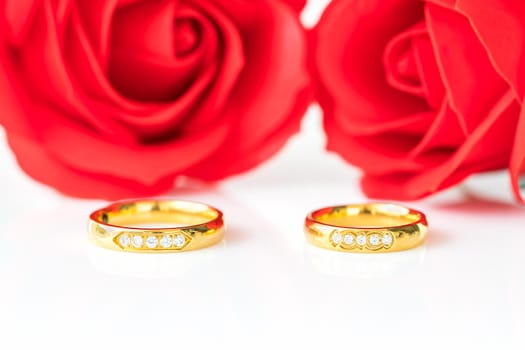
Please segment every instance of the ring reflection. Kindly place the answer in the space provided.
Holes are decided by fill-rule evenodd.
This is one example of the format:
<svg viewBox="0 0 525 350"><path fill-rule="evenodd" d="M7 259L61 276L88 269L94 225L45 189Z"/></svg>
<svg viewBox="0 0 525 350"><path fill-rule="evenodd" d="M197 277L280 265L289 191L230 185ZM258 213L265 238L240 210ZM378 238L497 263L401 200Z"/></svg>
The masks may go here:
<svg viewBox="0 0 525 350"><path fill-rule="evenodd" d="M182 277L196 269L213 268L214 262L226 245L225 240L211 247L205 249L187 252L159 254L140 254L115 251L103 248L90 244L87 248L87 252L88 258L92 266L98 271L113 275L149 279Z"/></svg>
<svg viewBox="0 0 525 350"><path fill-rule="evenodd" d="M327 275L344 276L365 279L369 279L382 278L394 275L402 274L419 269L423 263L426 255L426 244L413 249L404 251L379 254L361 254L333 251L313 246L305 243L304 252L305 261L311 265L317 271Z"/></svg>

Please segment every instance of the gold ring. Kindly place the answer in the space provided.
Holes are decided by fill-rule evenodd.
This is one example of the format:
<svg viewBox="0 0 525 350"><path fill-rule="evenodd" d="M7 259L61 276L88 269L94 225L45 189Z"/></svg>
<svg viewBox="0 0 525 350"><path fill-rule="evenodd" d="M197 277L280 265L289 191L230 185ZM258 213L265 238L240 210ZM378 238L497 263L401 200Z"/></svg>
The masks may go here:
<svg viewBox="0 0 525 350"><path fill-rule="evenodd" d="M320 247L339 251L368 253L398 251L413 248L423 243L427 235L428 227L425 215L421 212L400 205L372 203L370 204L346 205L323 208L312 212L305 218L305 232L307 240L313 244Z"/></svg>
<svg viewBox="0 0 525 350"><path fill-rule="evenodd" d="M93 212L90 216L88 226L89 238L95 244L102 247L120 251L154 253L177 252L199 249L210 246L220 241L224 235L224 224L222 211L202 203L178 200L136 200L138 201L119 202Z"/></svg>

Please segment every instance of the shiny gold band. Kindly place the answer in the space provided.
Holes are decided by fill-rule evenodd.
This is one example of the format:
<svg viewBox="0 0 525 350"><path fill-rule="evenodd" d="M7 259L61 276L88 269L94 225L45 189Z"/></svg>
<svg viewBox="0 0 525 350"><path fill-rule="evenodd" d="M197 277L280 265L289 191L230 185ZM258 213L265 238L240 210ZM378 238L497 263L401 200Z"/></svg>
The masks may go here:
<svg viewBox="0 0 525 350"><path fill-rule="evenodd" d="M96 211L90 215L88 228L90 240L97 245L106 248L117 250L135 252L158 253L187 251L207 247L220 241L224 235L224 228L223 215L219 210L204 204L194 202L175 200L139 200L133 201L116 203Z"/></svg>
<svg viewBox="0 0 525 350"><path fill-rule="evenodd" d="M348 205L323 208L310 213L305 220L305 233L308 241L319 247L341 251L367 253L398 251L413 248L423 243L427 234L428 227L425 215L421 212L398 205L378 203L374 204Z"/></svg>

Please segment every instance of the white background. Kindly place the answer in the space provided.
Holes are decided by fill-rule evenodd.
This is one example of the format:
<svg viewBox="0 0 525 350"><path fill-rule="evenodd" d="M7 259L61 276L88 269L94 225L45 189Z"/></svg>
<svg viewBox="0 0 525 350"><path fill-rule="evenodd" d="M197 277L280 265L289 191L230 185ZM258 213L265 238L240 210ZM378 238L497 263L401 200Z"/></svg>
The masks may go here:
<svg viewBox="0 0 525 350"><path fill-rule="evenodd" d="M410 251L375 255L348 254L318 249L304 242L301 222L308 211L327 205L367 201L358 187L359 172L334 155L324 152L324 138L320 126L321 112L315 105L309 111L301 134L293 138L278 156L250 173L207 188L174 193L175 197L204 201L223 209L228 226L227 237L223 243L211 248L182 254L152 255L129 254L105 250L90 245L86 236L86 223L89 213L106 203L67 198L44 186L34 182L21 172L0 133L0 349L52 349L64 347L73 349L138 348L251 348L285 347L423 349L525 349L525 209L512 202L506 173L478 176L461 186L424 201L407 204L427 212L431 229L427 245ZM304 18L307 23L314 23L319 9L311 5Z"/></svg>

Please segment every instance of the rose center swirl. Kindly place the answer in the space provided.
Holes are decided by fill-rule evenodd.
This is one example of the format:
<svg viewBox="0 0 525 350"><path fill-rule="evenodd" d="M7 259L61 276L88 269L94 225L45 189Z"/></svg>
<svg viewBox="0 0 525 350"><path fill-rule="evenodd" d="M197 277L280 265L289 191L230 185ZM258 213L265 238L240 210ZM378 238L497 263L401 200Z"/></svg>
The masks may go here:
<svg viewBox="0 0 525 350"><path fill-rule="evenodd" d="M388 43L385 48L383 55L383 61L386 80L393 88L424 99L428 102L431 107L438 107L443 98L443 93L442 84L431 41L426 27L424 23L420 22L394 36Z"/></svg>
<svg viewBox="0 0 525 350"><path fill-rule="evenodd" d="M180 98L204 77L210 85L215 74L203 73L209 67L216 67L221 55L219 47L221 34L211 20L199 10L183 4L175 5L171 3L145 1L119 8L113 17L111 36L111 52L108 69L108 77L113 86L124 96L135 101L156 102L169 102Z"/></svg>

